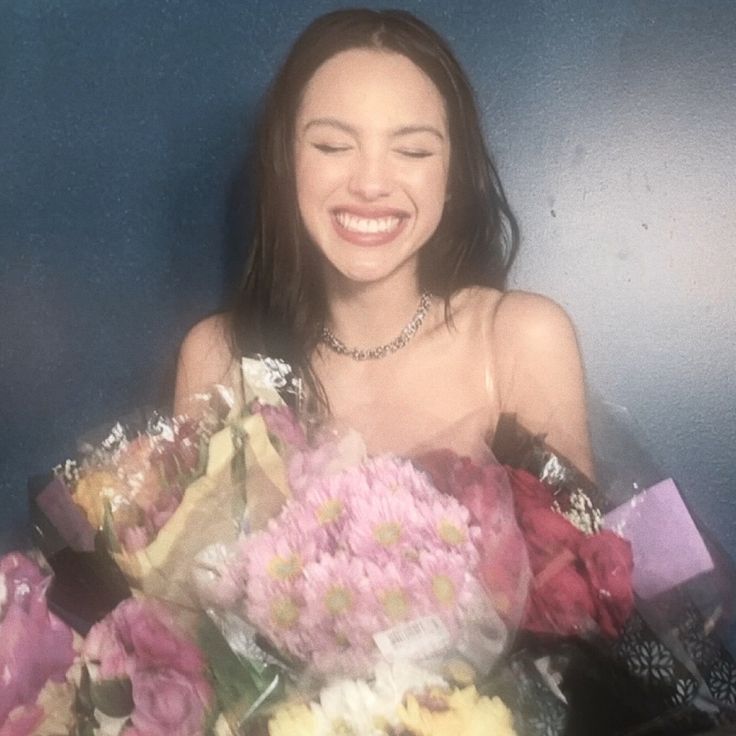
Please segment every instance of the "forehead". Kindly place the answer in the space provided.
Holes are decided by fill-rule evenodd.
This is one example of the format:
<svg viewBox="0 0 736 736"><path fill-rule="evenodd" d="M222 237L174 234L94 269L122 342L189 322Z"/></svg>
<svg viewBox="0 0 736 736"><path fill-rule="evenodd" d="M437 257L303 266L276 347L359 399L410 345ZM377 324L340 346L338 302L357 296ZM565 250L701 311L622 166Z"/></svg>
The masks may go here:
<svg viewBox="0 0 736 736"><path fill-rule="evenodd" d="M407 57L395 52L373 49L351 49L339 53L325 61L312 76L305 89L298 115L299 120L304 123L311 117L339 117L351 122L393 125L428 123L446 128L445 103L438 89L425 72Z"/></svg>

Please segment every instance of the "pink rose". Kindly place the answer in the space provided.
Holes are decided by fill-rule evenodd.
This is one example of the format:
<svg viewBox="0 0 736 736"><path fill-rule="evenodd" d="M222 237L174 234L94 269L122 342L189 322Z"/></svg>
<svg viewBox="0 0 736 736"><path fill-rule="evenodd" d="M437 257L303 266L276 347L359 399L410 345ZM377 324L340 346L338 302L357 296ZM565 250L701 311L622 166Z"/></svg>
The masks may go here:
<svg viewBox="0 0 736 736"><path fill-rule="evenodd" d="M619 635L634 606L634 597L632 585L633 557L630 543L609 530L604 530L586 538L580 545L579 554L587 572L590 584L598 604L597 620L603 634L612 637Z"/></svg>
<svg viewBox="0 0 736 736"><path fill-rule="evenodd" d="M120 639L115 621L112 616L107 616L101 621L95 624L88 633L83 646L83 655L86 660L98 664L99 668L99 678L104 679L113 679L127 677L129 665L129 654L124 643Z"/></svg>
<svg viewBox="0 0 736 736"><path fill-rule="evenodd" d="M4 723L0 723L0 736L32 736L36 731L36 729L43 721L45 714L41 706L35 705L21 706L12 711Z"/></svg>
<svg viewBox="0 0 736 736"><path fill-rule="evenodd" d="M98 670L90 673L96 681L126 677L131 681L133 709L129 715L134 727L125 731L125 735L154 736L160 734L190 736L203 734L206 714L214 701L214 694L205 677L206 666L203 654L197 646L179 631L175 621L168 608L156 600L131 598L124 601L110 614L91 629L85 641L83 653L86 662L98 665Z"/></svg>
<svg viewBox="0 0 736 736"><path fill-rule="evenodd" d="M83 652L85 659L99 664L103 678L109 678L131 673L140 668L175 669L184 673L200 673L204 667L204 659L198 647L178 632L176 624L166 607L156 600L129 598L120 603L112 613L92 627L85 641Z"/></svg>
<svg viewBox="0 0 736 736"><path fill-rule="evenodd" d="M132 647L138 662L138 667L145 667L173 669L183 673L192 674L201 673L205 665L201 650L192 642L178 633L176 625L168 610L156 601L148 600L144 607L140 601L135 601L138 605L121 605L116 609L118 626L127 632L127 645Z"/></svg>
<svg viewBox="0 0 736 736"><path fill-rule="evenodd" d="M135 705L131 718L134 727L141 736L197 736L203 733L206 715L213 698L211 687L202 677L187 675L174 669L155 670L136 670L131 677L133 698Z"/></svg>
<svg viewBox="0 0 736 736"><path fill-rule="evenodd" d="M62 682L75 657L72 630L48 610L45 595L49 579L34 562L20 553L12 553L0 558L0 682L0 724L5 724L10 712L19 707L33 706L40 691L48 681ZM22 733L22 725L16 725L9 733ZM26 715L20 721L25 722L31 717Z"/></svg>

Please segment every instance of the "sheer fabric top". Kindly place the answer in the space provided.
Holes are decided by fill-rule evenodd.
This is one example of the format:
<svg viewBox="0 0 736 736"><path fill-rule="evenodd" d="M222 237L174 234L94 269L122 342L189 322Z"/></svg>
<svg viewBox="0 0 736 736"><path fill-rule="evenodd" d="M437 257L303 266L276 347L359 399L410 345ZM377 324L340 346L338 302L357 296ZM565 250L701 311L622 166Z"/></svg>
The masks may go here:
<svg viewBox="0 0 736 736"><path fill-rule="evenodd" d="M393 453L405 456L415 456L430 450L446 448L477 460L485 459L489 454L487 443L501 411L490 331L499 293L474 291L454 300L449 324L445 319L443 302L435 297L433 309L419 332L405 348L381 359L359 362L349 357L336 355L323 345L314 356L314 368L326 391L330 407L331 422L338 430L352 428L362 435L370 454Z"/></svg>
<svg viewBox="0 0 736 736"><path fill-rule="evenodd" d="M412 457L432 449L447 448L478 461L488 456L487 444L502 412L516 414L520 423L530 432L544 435L550 445L592 479L594 472L588 436L583 370L574 329L564 310L549 299L520 291L502 294L491 289L475 288L462 290L452 298L449 322L445 320L444 303L437 297L420 330L405 347L382 359L359 362L320 345L312 357L312 365L329 401L329 420L338 428L352 428L361 433L371 454L390 452ZM177 411L187 411L187 397L218 384L239 382L240 361L230 353L226 316L216 316L196 325L183 343L177 377Z"/></svg>

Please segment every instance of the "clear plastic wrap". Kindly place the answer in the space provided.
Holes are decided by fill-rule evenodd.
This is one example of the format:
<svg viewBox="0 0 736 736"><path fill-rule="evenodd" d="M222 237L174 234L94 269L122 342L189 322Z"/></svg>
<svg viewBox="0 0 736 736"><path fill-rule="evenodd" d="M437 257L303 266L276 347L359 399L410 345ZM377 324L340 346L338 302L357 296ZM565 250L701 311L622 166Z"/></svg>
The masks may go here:
<svg viewBox="0 0 736 736"><path fill-rule="evenodd" d="M288 482L288 497L282 510L264 526L246 512L240 538L233 544L219 543L201 552L196 577L201 601L241 659L261 671L274 666L297 692L308 695L337 678L362 678L369 682L379 666L409 664L450 679L462 671L467 682L490 671L510 645L524 608L529 577L525 548L516 522L506 473L495 462L477 463L442 450L411 459L388 455L368 456L360 436L353 432L308 431L278 393L252 386L255 375L261 383L272 373L261 361L245 360L245 412L261 416L272 445L278 448ZM246 473L248 494L262 481ZM260 703L253 701L244 713L250 717ZM248 442L260 443L252 426Z"/></svg>
<svg viewBox="0 0 736 736"><path fill-rule="evenodd" d="M74 706L76 692L78 639L67 625L47 609L46 594L51 578L51 574L29 556L21 553L11 553L0 557L0 734L16 736L71 733L75 723Z"/></svg>
<svg viewBox="0 0 736 736"><path fill-rule="evenodd" d="M206 656L196 641L196 632L187 629L180 616L180 611L161 601L150 597L132 598L127 599L91 628L83 644L81 652L82 670L77 701L77 734L137 736L152 736L165 733L200 736L211 733L218 716L217 700L209 678Z"/></svg>
<svg viewBox="0 0 736 736"><path fill-rule="evenodd" d="M736 724L736 668L729 633L734 621L736 572L732 563L686 507L674 482L659 470L643 448L641 434L625 410L593 398L590 402L590 420L596 460L597 481L594 485L540 437L527 432L512 415L501 418L492 450L510 469L516 499L524 499L524 486L541 481L548 491L545 515L550 509L559 517L536 528L526 526L523 509L519 509L520 524L529 544L534 576L529 608L516 646L502 671L496 672L488 687L503 694L517 716L520 733L532 735L577 734L684 734L726 732ZM541 527L541 539L561 541L559 554L537 556L535 535ZM582 600L576 579L560 572L560 558L565 556L577 578L588 576ZM581 558L581 541L588 544L598 535L605 542L591 559ZM558 578L553 592L548 588L549 576ZM563 516L570 525L559 531ZM586 537L569 531L575 525Z"/></svg>
<svg viewBox="0 0 736 736"><path fill-rule="evenodd" d="M191 596L191 563L196 554L211 543L236 539L245 506L245 465L257 466L257 461L249 462L252 451L263 454L268 472L268 448L251 448L242 442L248 423L235 412L231 392L220 390L199 398L199 411L191 416L169 417L157 412L146 413L144 422L123 421L116 423L104 439L83 445L79 461L60 468L54 481L36 496L35 502L71 547L88 554L99 543L105 548L124 575L131 588L196 611L198 602ZM277 497L271 485L262 505L252 498L253 516L273 513L265 507Z"/></svg>
<svg viewBox="0 0 736 736"><path fill-rule="evenodd" d="M128 593L113 580L121 569L134 591L179 605L176 615L186 626L197 626L218 702L217 733L312 733L339 716L358 734L360 718L383 718L383 732L440 733L445 727L497 713L499 729L525 736L597 733L621 736L701 733L736 722L736 669L733 642L736 573L731 562L687 509L676 488L647 456L626 411L591 401L591 421L596 460L596 483L512 415L502 415L487 456L464 457L442 446L410 457L370 455L358 433L333 429L299 412L304 406L300 383L284 362L259 356L242 362L242 383L224 404L203 396L205 410L195 418L151 416L90 446L79 466L67 466L36 498L39 537L48 543L53 565L72 573L54 602L68 614L81 587L94 598L94 568L105 605L94 606L88 629ZM667 543L678 539L677 560ZM563 444L581 457L570 437Z"/></svg>

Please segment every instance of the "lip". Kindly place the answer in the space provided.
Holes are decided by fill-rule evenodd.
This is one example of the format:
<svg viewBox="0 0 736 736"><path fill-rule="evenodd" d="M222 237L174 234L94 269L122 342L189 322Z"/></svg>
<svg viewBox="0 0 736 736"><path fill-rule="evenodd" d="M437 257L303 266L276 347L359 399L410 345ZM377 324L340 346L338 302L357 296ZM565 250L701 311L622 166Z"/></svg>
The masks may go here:
<svg viewBox="0 0 736 736"><path fill-rule="evenodd" d="M348 207L337 207L332 210L331 218L334 229L343 240L359 246L379 246L388 244L395 240L404 230L409 219L409 214L404 210L383 207L379 208L371 207L350 206ZM392 230L380 232L360 232L346 228L338 219L338 214L342 213L365 219L377 219L393 217L400 221Z"/></svg>

